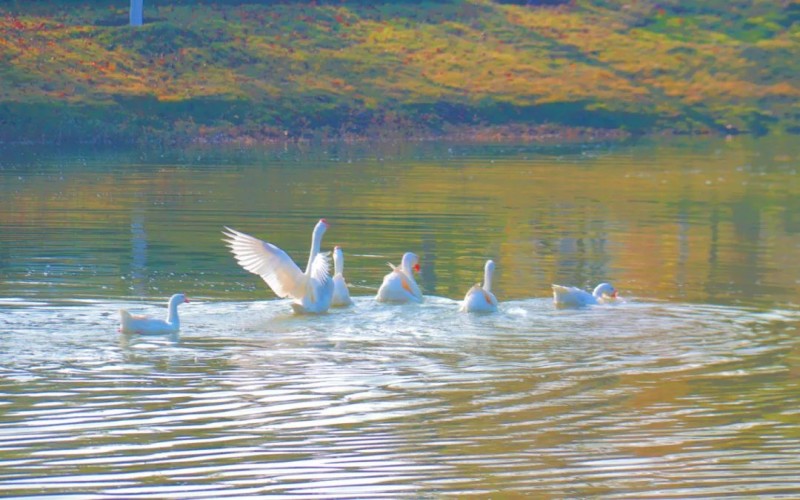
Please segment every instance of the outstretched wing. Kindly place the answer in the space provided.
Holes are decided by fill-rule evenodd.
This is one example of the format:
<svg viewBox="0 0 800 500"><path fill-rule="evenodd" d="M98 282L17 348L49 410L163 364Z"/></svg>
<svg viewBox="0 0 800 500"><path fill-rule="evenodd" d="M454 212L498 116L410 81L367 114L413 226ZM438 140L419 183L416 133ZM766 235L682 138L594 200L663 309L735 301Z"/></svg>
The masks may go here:
<svg viewBox="0 0 800 500"><path fill-rule="evenodd" d="M315 257L312 263L310 277L324 284L329 278L330 265L329 262L328 253L319 252Z"/></svg>
<svg viewBox="0 0 800 500"><path fill-rule="evenodd" d="M241 267L261 277L278 297L301 298L306 292L307 278L291 258L282 250L274 245L244 233L226 227L223 233L226 237L225 241ZM327 258L324 269L327 274Z"/></svg>

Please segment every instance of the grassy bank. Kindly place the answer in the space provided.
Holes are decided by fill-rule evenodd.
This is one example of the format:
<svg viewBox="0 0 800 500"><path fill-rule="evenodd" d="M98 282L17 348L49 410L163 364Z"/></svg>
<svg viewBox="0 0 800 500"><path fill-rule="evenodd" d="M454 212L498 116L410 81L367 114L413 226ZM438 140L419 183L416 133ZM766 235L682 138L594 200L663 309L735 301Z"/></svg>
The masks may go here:
<svg viewBox="0 0 800 500"><path fill-rule="evenodd" d="M770 130L800 131L800 28L800 2L707 0L703 2L580 0L553 6L525 6L482 0L455 0L444 2L368 2L362 1L288 2L145 0L145 26L127 27L127 1L5 1L0 19L0 140L131 142L154 140L184 141L269 140L316 136L339 137L471 135L484 136L559 134L692 133L763 133Z"/></svg>

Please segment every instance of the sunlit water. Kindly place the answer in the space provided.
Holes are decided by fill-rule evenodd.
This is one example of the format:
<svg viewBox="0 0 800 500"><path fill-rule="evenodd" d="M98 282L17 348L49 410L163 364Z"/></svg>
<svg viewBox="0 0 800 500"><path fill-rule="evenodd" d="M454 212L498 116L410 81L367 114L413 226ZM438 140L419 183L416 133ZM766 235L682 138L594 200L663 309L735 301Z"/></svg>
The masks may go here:
<svg viewBox="0 0 800 500"><path fill-rule="evenodd" d="M46 152L15 147L0 159L0 495L21 497L59 494L72 498L371 497L502 496L677 498L738 495L791 498L800 494L800 284L800 186L797 179L800 150L792 141L772 138L584 147L431 145L291 147L284 150L145 152ZM304 266L312 226L320 216L332 222L323 245L342 244L356 306L317 317L294 316L286 300L276 299L255 276L240 270L220 240L224 224L276 242ZM421 285L428 299L420 306L389 306L371 300L382 276L406 249L422 255ZM182 332L172 336L119 335L118 308L161 316L169 294L185 291L193 301L181 306ZM550 282L588 286L604 280L614 282L624 299L617 304L580 310L555 310L549 296ZM496 292L502 304L497 315L459 314L457 301L480 276L486 258L497 261Z"/></svg>

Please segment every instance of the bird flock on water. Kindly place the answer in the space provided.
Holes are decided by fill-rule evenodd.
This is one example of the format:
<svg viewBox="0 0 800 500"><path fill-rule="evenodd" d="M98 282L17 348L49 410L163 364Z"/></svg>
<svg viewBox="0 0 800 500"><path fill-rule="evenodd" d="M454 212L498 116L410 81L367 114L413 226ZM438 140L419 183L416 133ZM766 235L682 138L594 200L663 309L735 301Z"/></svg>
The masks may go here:
<svg viewBox="0 0 800 500"><path fill-rule="evenodd" d="M287 253L275 245L229 227L225 227L223 240L240 266L251 273L259 275L278 297L292 299L291 306L295 313L304 314L326 313L331 307L347 307L353 304L344 275L344 255L341 246L335 246L333 252L334 272L331 278L328 254L321 251L323 236L330 224L324 219L320 219L313 229L311 247L305 271L301 270ZM422 303L424 299L422 292L413 274L420 271L420 259L414 252L405 252L398 267L389 263L391 271L385 275L375 297L378 302L399 304L408 303ZM190 302L182 292L169 298L167 318L163 320L139 315L134 315L125 310L120 310L120 331L127 333L173 333L179 331L180 323L177 309L180 304ZM617 299L618 295L614 287L608 283L601 283L591 292L570 286L552 285L554 304L558 307L581 307L609 302ZM498 311L498 301L491 289L495 266L493 259L485 262L483 282L476 284L469 289L459 307L460 311L471 313L490 313Z"/></svg>

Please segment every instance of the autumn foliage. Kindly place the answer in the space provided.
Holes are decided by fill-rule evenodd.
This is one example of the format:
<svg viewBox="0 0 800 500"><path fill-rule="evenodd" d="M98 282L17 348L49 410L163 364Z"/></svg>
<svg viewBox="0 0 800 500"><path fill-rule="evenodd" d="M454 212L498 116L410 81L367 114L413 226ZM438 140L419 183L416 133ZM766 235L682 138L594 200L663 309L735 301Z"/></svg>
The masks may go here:
<svg viewBox="0 0 800 500"><path fill-rule="evenodd" d="M798 20L800 9L796 2L751 1L661 2L646 1L494 2L487 0L455 0L448 2L250 2L242 1L145 3L145 26L128 27L126 1L52 2L10 2L0 18L0 140L125 141L153 138L176 140L223 140L239 137L276 140L321 135L336 137L391 133L436 135L465 127L552 126L651 132L765 132L772 129L800 131Z"/></svg>

